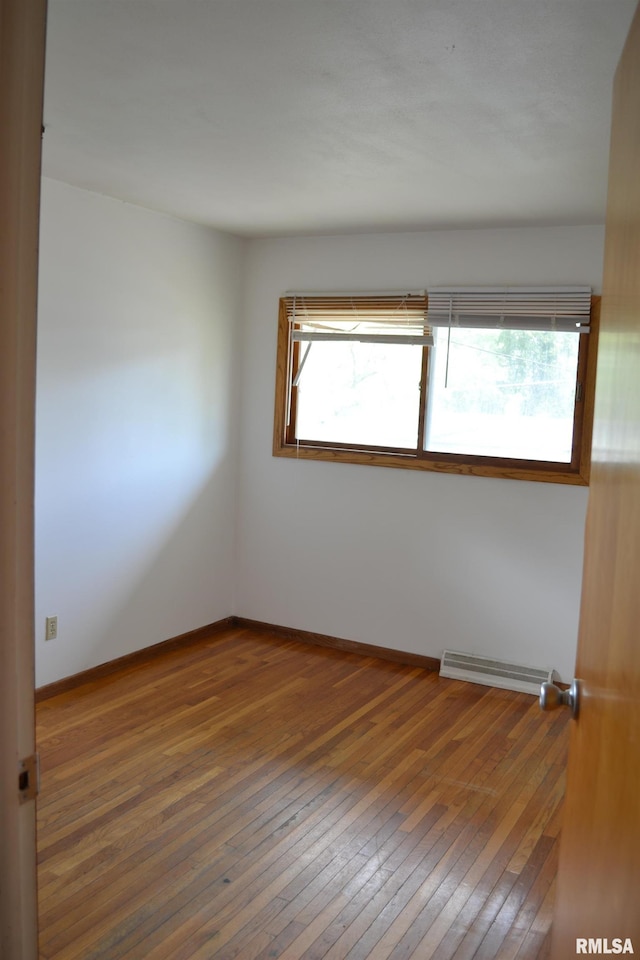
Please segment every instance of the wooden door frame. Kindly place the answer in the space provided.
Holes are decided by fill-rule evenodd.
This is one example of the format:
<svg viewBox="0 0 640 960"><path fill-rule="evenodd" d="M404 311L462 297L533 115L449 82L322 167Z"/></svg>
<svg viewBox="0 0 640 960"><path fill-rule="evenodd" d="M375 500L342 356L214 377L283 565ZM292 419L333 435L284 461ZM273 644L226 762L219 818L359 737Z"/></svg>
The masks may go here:
<svg viewBox="0 0 640 960"><path fill-rule="evenodd" d="M42 106L43 100L46 0L0 0L0 126L3 142L0 161L0 513L0 721L0 954L4 960L31 960L37 957L37 917L35 800L20 803L19 762L34 753L34 553L33 549L36 327Z"/></svg>

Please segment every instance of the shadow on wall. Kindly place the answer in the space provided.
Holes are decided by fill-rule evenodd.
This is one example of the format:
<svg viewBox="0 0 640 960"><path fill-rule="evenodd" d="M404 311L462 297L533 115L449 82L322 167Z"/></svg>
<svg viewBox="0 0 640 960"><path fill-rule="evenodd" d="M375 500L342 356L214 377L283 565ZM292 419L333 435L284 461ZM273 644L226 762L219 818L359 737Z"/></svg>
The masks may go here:
<svg viewBox="0 0 640 960"><path fill-rule="evenodd" d="M230 614L230 572L235 494L231 469L239 298L243 246L238 239L46 179L43 183L39 284L36 487L36 655L39 685ZM44 617L59 616L58 640L43 643Z"/></svg>
<svg viewBox="0 0 640 960"><path fill-rule="evenodd" d="M79 516L66 527L60 562L46 572L46 595L60 600L54 611L46 608L41 597L37 624L53 612L59 616L58 638L46 643L39 637L36 645L37 687L220 619L231 614L233 530L228 497L231 479L229 460L222 460L198 491L177 510L175 502L170 523L165 512L141 507L137 517L131 509L128 516L115 525L110 517L119 510L115 496L106 516L93 516L87 521ZM55 547L51 539L47 547L50 568L55 562ZM39 567L48 562L41 556Z"/></svg>

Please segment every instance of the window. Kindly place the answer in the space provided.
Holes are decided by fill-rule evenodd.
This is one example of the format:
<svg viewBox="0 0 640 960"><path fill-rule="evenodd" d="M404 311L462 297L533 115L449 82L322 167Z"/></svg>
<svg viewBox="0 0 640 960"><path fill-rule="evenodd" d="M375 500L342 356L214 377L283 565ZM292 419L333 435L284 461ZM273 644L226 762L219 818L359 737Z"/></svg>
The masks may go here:
<svg viewBox="0 0 640 960"><path fill-rule="evenodd" d="M530 289L518 288L450 288L399 294L289 294L280 301L274 455L577 484L588 484L599 298L591 298L589 288Z"/></svg>

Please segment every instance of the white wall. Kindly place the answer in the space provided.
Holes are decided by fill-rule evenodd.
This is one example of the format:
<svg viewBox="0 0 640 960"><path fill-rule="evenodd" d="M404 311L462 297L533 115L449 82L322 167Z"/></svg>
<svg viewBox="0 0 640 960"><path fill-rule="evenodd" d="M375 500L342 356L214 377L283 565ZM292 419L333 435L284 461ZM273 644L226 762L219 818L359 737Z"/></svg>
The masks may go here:
<svg viewBox="0 0 640 960"><path fill-rule="evenodd" d="M232 445L232 400L243 244L237 239L51 181L43 181L38 362L36 481L36 626L37 682L38 686L230 615L233 605L234 489L235 454ZM59 638L44 643L45 616L56 614L59 619Z"/></svg>
<svg viewBox="0 0 640 960"><path fill-rule="evenodd" d="M37 682L38 686L232 614L435 656L446 646L556 667L566 680L573 675L587 490L583 488L272 458L271 449L278 297L287 289L403 288L452 283L600 283L604 230L598 227L451 232L254 241L245 246L239 240L52 181L43 182L38 367L36 566ZM59 615L59 639L44 642L44 618ZM241 345L237 337L242 299L245 305ZM239 428L239 470L232 437ZM239 423L231 400L240 395Z"/></svg>
<svg viewBox="0 0 640 960"><path fill-rule="evenodd" d="M558 669L566 681L574 672L587 489L553 484L454 476L395 469L272 458L271 451L278 297L288 289L398 289L450 283L586 283L600 289L604 231L598 227L449 232L254 241L249 244L246 279L242 378L241 461L238 508L237 612L246 617L433 656L450 647Z"/></svg>

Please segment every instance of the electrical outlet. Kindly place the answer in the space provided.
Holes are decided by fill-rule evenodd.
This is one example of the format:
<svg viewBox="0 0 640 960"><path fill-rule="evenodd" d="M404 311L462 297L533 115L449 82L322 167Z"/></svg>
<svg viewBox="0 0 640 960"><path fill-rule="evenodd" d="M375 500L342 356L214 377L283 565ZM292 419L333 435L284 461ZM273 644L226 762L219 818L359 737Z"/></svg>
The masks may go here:
<svg viewBox="0 0 640 960"><path fill-rule="evenodd" d="M57 616L46 617L46 625L45 640L49 641L57 638L58 624L58 620Z"/></svg>

